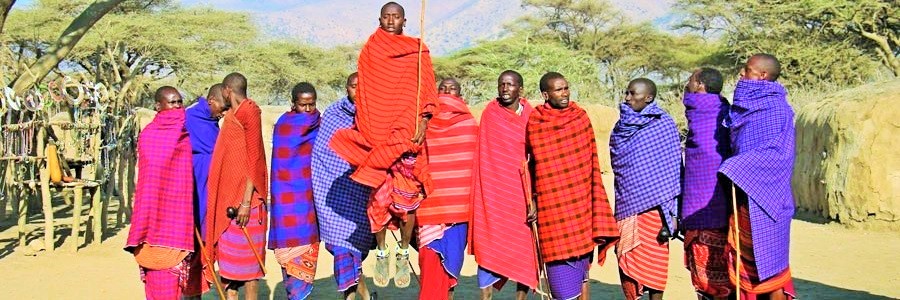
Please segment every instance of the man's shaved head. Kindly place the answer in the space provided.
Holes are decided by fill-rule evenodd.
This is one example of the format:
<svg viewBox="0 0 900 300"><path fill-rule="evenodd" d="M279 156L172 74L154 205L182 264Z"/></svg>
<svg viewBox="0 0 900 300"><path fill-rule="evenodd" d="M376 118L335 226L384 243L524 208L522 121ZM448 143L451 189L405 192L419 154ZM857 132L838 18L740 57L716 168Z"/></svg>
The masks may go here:
<svg viewBox="0 0 900 300"><path fill-rule="evenodd" d="M742 78L747 79L762 80L775 81L780 77L781 67L780 63L777 58L773 55L765 53L759 53L750 57L747 62L745 68L742 72Z"/></svg>
<svg viewBox="0 0 900 300"><path fill-rule="evenodd" d="M384 14L386 9L391 7L395 7L398 8L403 17L405 17L405 10L403 7L403 6L396 2L391 1L383 5L380 11L383 15Z"/></svg>
<svg viewBox="0 0 900 300"><path fill-rule="evenodd" d="M213 85L208 89L207 98L208 99L214 99L217 101L222 101L222 94L224 86L222 83L217 83Z"/></svg>
<svg viewBox="0 0 900 300"><path fill-rule="evenodd" d="M155 95L154 93L154 98L157 103L164 103L168 101L167 95L168 96L172 94L180 95L178 90L174 87L170 86L162 86L156 90Z"/></svg>
<svg viewBox="0 0 900 300"><path fill-rule="evenodd" d="M358 72L354 72L348 76L345 87L349 87L353 81L357 79L358 77Z"/></svg>
<svg viewBox="0 0 900 300"><path fill-rule="evenodd" d="M461 97L461 86L455 78L445 78L439 83L438 88L438 94L444 94L451 95L457 97Z"/></svg>
<svg viewBox="0 0 900 300"><path fill-rule="evenodd" d="M177 89L171 86L164 86L157 89L154 95L155 102L155 107L157 111L164 111L174 109L178 109L183 108L183 98L180 93Z"/></svg>
<svg viewBox="0 0 900 300"><path fill-rule="evenodd" d="M629 84L629 86L634 85L641 85L645 86L646 89L648 89L649 95L653 97L655 99L657 95L657 89L656 85L652 80L645 78L639 78L632 80Z"/></svg>
<svg viewBox="0 0 900 300"><path fill-rule="evenodd" d="M245 76L240 73L235 72L227 75L223 80L222 84L223 84L225 88L229 88L233 92L238 94L241 96L246 96L247 86L247 80Z"/></svg>

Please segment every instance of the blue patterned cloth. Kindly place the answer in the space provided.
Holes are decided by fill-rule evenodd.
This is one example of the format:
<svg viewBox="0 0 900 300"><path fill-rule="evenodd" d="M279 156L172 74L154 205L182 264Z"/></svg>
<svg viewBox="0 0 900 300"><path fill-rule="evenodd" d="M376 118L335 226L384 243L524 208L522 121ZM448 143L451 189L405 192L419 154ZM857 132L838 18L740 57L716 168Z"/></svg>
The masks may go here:
<svg viewBox="0 0 900 300"><path fill-rule="evenodd" d="M688 127L688 133L685 145L685 164L681 212L682 223L681 227L687 230L725 228L728 223L728 208L731 198L731 183L723 176L719 176L718 169L722 161L730 155L730 142L728 130L722 123L729 111L730 105L727 100L716 94L685 93L683 100Z"/></svg>
<svg viewBox="0 0 900 300"><path fill-rule="evenodd" d="M795 150L794 112L787 101L787 91L777 82L750 80L740 80L735 88L733 105L724 125L730 128L733 155L722 163L718 171L731 179L737 187L748 195L754 253L760 280L765 280L785 270L788 266L790 227L790 222L794 214L794 201L791 188Z"/></svg>
<svg viewBox="0 0 900 300"><path fill-rule="evenodd" d="M270 249L294 247L312 244L319 241L313 198L311 167L311 158L312 150L315 144L320 122L320 115L318 111L307 113L299 113L291 111L283 114L274 125L270 184L271 198L271 224L269 232L268 245Z"/></svg>
<svg viewBox="0 0 900 300"><path fill-rule="evenodd" d="M218 119L212 117L210 109L206 99L200 96L197 102L186 109L186 123L185 125L189 135L192 149L192 156L194 187L194 214L195 222L199 228L201 234L205 234L205 229L202 223L205 219L207 203L207 184L213 149L219 133Z"/></svg>
<svg viewBox="0 0 900 300"><path fill-rule="evenodd" d="M653 102L639 112L635 112L631 107L624 103L620 105L620 119L613 129L610 139L611 162L615 177L615 218L621 220L660 207L664 213L670 233L674 234L677 211L677 198L681 191L681 175L682 157L678 130L673 119Z"/></svg>
<svg viewBox="0 0 900 300"><path fill-rule="evenodd" d="M452 225L444 231L442 238L433 241L426 246L439 254L446 272L456 279L460 278L464 260L467 241L468 223L460 223Z"/></svg>
<svg viewBox="0 0 900 300"><path fill-rule="evenodd" d="M323 113L322 121L316 142L313 149L312 162L314 200L320 231L320 240L328 244L354 250L361 253L369 251L374 244L374 236L371 232L371 227L366 212L366 206L371 193L371 189L350 179L353 170L349 164L335 153L329 146L330 141L337 130L353 126L356 107L349 99L345 97L329 106Z"/></svg>

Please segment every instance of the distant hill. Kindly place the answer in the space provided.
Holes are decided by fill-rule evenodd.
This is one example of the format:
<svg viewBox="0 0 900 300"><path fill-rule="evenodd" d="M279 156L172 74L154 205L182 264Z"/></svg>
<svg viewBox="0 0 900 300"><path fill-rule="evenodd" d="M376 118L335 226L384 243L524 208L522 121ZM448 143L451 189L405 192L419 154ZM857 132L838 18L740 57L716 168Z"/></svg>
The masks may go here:
<svg viewBox="0 0 900 300"><path fill-rule="evenodd" d="M378 12L384 1L320 0L305 1L280 11L262 10L254 10L254 15L266 34L273 38L296 39L324 47L340 45L362 44L376 28ZM426 10L426 40L435 55L442 55L470 46L479 40L495 38L502 33L505 25L524 13L520 0L459 0L457 1L429 1ZM654 21L670 17L669 10L673 0L640 0L636 1L613 1L623 12L637 21ZM419 1L397 1L406 7L407 20L406 34L419 36Z"/></svg>

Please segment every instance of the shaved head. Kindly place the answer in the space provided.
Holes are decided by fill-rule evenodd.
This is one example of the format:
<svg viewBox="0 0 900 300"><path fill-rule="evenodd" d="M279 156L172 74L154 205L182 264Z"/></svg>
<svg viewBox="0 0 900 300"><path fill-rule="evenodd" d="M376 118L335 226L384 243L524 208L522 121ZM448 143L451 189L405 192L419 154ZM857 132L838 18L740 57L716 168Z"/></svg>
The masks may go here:
<svg viewBox="0 0 900 300"><path fill-rule="evenodd" d="M401 14L401 16L405 17L405 10L402 5L399 4L399 3L391 1L383 5L380 11L382 15L383 14L385 13L386 9L391 8L397 8Z"/></svg>
<svg viewBox="0 0 900 300"><path fill-rule="evenodd" d="M438 94L443 94L452 95L457 97L461 97L461 88L459 82L454 78L444 78L438 85Z"/></svg>
<svg viewBox="0 0 900 300"><path fill-rule="evenodd" d="M233 92L238 94L241 96L246 96L247 86L247 80L245 76L240 73L235 72L227 75L223 80L222 84L224 85L224 88L228 88Z"/></svg>
<svg viewBox="0 0 900 300"><path fill-rule="evenodd" d="M155 102L155 107L157 111L164 111L174 109L178 109L183 108L183 98L180 93L177 89L171 86L164 86L157 89L154 95Z"/></svg>
<svg viewBox="0 0 900 300"><path fill-rule="evenodd" d="M175 95L179 95L180 97L179 91L175 88L171 86L165 86L158 88L155 93L154 98L157 103L164 103L168 101L168 96Z"/></svg>
<svg viewBox="0 0 900 300"><path fill-rule="evenodd" d="M747 62L742 78L760 80L775 81L780 77L781 69L781 65L777 58L773 55L765 53L759 53L750 57Z"/></svg>
<svg viewBox="0 0 900 300"><path fill-rule="evenodd" d="M348 76L345 87L349 87L353 81L354 82L358 77L358 72L354 72Z"/></svg>
<svg viewBox="0 0 900 300"><path fill-rule="evenodd" d="M524 85L523 78L521 74L516 71L512 70L505 70L500 74L499 78L501 78L505 76L512 76L520 87Z"/></svg>
<svg viewBox="0 0 900 300"><path fill-rule="evenodd" d="M213 85L208 89L207 98L208 99L212 99L216 101L224 102L222 98L222 94L224 86L222 83L217 83Z"/></svg>
<svg viewBox="0 0 900 300"><path fill-rule="evenodd" d="M632 80L629 84L629 86L642 86L647 89L648 94L654 98L656 98L657 94L657 88L655 84L652 80L645 78L639 78Z"/></svg>

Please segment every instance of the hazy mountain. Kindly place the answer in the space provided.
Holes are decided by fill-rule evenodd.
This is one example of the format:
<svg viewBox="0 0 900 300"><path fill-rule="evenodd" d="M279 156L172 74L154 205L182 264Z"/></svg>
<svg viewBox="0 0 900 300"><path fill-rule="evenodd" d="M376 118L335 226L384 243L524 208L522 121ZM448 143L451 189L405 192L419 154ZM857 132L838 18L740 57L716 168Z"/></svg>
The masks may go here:
<svg viewBox="0 0 900 300"><path fill-rule="evenodd" d="M363 43L377 26L378 12L384 1L322 0L311 0L298 2L269 0L270 5L248 5L245 9L252 11L257 21L267 35L273 38L284 38L300 40L324 47ZM458 0L456 1L428 1L426 9L426 41L436 55L442 55L471 45L478 40L494 38L503 32L504 26L525 12L519 0ZM635 21L654 21L668 16L672 0L640 0L638 1L614 1L614 4ZM406 8L407 22L406 34L419 36L420 1L397 1ZM240 7L241 0L226 0Z"/></svg>

